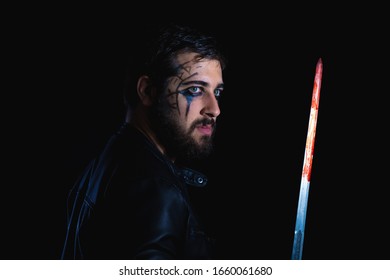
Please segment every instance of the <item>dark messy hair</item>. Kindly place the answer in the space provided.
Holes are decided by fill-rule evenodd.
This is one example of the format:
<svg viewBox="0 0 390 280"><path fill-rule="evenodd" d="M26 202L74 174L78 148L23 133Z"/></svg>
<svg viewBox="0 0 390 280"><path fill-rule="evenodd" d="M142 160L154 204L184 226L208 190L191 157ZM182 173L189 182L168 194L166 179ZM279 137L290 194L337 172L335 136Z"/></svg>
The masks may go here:
<svg viewBox="0 0 390 280"><path fill-rule="evenodd" d="M138 101L138 96L136 92L136 84L138 79L141 75L145 75L149 76L152 86L156 87L159 93L166 85L167 79L177 74L178 69L175 60L176 56L181 53L193 52L198 54L198 59L206 58L207 59L215 59L219 61L223 70L225 69L227 60L218 48L216 38L193 27L181 25L173 23L169 23L161 27L153 27L144 31L143 36L137 37L144 41L134 47L138 50L132 53L133 57L129 58L127 71L125 81L124 94L125 104L134 107Z"/></svg>

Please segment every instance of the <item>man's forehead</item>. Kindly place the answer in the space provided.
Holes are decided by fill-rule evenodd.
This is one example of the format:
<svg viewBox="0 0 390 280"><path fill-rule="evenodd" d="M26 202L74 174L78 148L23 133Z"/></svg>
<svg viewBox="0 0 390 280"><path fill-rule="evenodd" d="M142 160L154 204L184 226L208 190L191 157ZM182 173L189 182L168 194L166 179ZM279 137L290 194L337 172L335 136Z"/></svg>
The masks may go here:
<svg viewBox="0 0 390 280"><path fill-rule="evenodd" d="M200 58L198 53L183 53L177 56L177 62L179 66L178 72L181 77L188 77L188 76L200 71L205 70L204 68L211 67L219 68L221 67L219 61L214 59Z"/></svg>
<svg viewBox="0 0 390 280"><path fill-rule="evenodd" d="M220 62L216 59L202 58L198 53L192 52L184 52L176 55L177 70L176 74L169 78L170 83L175 86L177 86L191 82L191 81L196 82L202 81L205 85L215 83L214 79L218 79L217 83L222 83L221 77L222 75L222 71Z"/></svg>
<svg viewBox="0 0 390 280"><path fill-rule="evenodd" d="M180 68L186 70L186 71L190 71L197 68L201 68L207 65L208 65L209 62L214 61L218 62L218 66L219 65L218 61L213 59L203 58L197 53L192 52L188 53L189 52L185 53L178 54L176 58L177 62L180 66Z"/></svg>
<svg viewBox="0 0 390 280"><path fill-rule="evenodd" d="M199 54L194 52L181 52L176 55L176 59L177 61L180 65L184 65L186 64L199 62Z"/></svg>

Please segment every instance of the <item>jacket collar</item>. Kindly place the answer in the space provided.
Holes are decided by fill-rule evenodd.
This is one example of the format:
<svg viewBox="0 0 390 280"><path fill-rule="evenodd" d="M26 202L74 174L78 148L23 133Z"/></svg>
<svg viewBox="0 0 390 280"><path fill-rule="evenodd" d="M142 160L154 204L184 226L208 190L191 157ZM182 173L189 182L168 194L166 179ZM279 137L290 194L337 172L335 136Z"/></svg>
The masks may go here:
<svg viewBox="0 0 390 280"><path fill-rule="evenodd" d="M149 141L142 133L128 123L124 123L120 130L119 129L119 134L123 134L130 133L130 131L133 131L141 137L146 142L153 153L158 159L165 162L171 169L174 174L184 180L186 184L197 187L205 187L208 181L207 177L203 174L195 170L185 167L180 167L174 164L156 148L154 144Z"/></svg>

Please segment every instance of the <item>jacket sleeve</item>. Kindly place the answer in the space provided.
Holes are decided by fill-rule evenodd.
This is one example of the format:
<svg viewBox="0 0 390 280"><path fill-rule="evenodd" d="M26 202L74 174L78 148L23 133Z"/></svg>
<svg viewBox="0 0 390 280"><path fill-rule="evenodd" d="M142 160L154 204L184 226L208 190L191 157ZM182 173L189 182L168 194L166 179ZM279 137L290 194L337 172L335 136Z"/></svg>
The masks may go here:
<svg viewBox="0 0 390 280"><path fill-rule="evenodd" d="M185 247L188 219L189 215L188 204L182 191L177 185L165 182L163 179L154 179L154 180L142 183L143 185L137 187L135 215L135 222L137 226L135 259L179 259Z"/></svg>

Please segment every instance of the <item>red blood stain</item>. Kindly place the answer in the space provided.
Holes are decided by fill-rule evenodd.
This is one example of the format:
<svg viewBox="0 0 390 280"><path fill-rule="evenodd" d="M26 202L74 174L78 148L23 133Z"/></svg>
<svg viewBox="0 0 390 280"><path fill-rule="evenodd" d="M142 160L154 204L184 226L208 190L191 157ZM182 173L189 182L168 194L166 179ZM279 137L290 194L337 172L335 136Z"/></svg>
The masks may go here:
<svg viewBox="0 0 390 280"><path fill-rule="evenodd" d="M302 176L307 178L307 181L310 182L312 165L313 159L316 128L318 112L321 86L323 66L322 63L322 59L320 58L317 63L312 96L311 108L309 121L308 132L306 141L305 152L304 165L303 169Z"/></svg>

